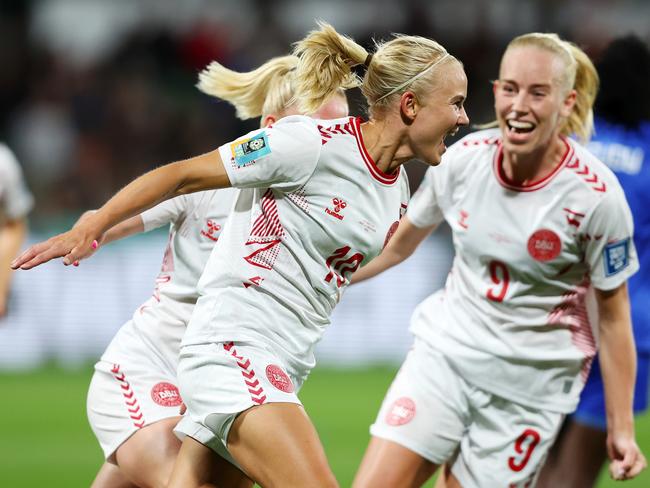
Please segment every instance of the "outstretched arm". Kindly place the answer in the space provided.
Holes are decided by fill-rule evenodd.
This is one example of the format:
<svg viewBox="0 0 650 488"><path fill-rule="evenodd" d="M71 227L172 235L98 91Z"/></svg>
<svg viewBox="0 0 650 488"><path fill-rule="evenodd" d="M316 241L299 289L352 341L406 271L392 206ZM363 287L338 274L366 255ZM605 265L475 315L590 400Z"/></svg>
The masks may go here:
<svg viewBox="0 0 650 488"><path fill-rule="evenodd" d="M600 361L605 391L605 398L607 418L607 448L610 459L610 474L614 480L622 480L634 478L646 467L647 463L635 440L633 412L633 397L636 372L636 355L630 317L627 287L625 283L613 290L607 291L596 290L599 315Z"/></svg>
<svg viewBox="0 0 650 488"><path fill-rule="evenodd" d="M373 277L382 272L400 263L413 254L413 253L419 245L438 225L434 225L423 228L416 227L409 219L407 214L401 220L398 229L380 255L375 258L371 262L354 273L351 280L351 285Z"/></svg>
<svg viewBox="0 0 650 488"><path fill-rule="evenodd" d="M151 207L164 200L180 195L210 189L229 187L230 182L218 150L192 158L160 167L141 176L122 189L94 214L71 230L31 247L12 262L11 268L30 269L57 257L64 257L63 262L68 265L92 254L92 240L100 240L102 235L115 225Z"/></svg>
<svg viewBox="0 0 650 488"><path fill-rule="evenodd" d="M119 223L112 227L98 240L98 244L102 245L128 237L132 235L144 232L144 223L141 214L129 218L124 221ZM82 224L96 212L96 210L90 210L83 213L76 223L74 227L76 227Z"/></svg>

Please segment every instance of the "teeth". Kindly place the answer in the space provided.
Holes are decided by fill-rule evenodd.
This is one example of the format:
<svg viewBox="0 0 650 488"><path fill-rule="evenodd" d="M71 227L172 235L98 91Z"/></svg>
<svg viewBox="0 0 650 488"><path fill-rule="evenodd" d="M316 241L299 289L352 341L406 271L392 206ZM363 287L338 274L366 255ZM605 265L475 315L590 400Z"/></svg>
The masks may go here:
<svg viewBox="0 0 650 488"><path fill-rule="evenodd" d="M534 124L527 122L514 120L510 120L506 123L511 127L517 129L525 130L534 128Z"/></svg>

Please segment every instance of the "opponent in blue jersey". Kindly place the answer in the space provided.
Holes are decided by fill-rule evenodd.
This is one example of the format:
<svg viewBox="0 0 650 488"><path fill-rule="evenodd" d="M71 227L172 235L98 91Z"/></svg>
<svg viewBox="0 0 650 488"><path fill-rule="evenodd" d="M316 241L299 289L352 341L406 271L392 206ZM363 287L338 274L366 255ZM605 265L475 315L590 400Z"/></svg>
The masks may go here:
<svg viewBox="0 0 650 488"><path fill-rule="evenodd" d="M650 300L650 180L650 59L650 49L634 35L614 40L608 47L597 66L602 85L595 106L595 134L588 148L615 172L623 188L633 215L635 227L634 238L640 264L640 271L629 279L628 287L634 333L637 349L637 376L634 399L634 410L637 415L648 408L648 385L650 366L650 309L647 305ZM603 382L598 361L594 361L592 370L583 391L577 410L565 423L563 434L554 447L537 487L593 487L606 458L605 441L607 434Z"/></svg>

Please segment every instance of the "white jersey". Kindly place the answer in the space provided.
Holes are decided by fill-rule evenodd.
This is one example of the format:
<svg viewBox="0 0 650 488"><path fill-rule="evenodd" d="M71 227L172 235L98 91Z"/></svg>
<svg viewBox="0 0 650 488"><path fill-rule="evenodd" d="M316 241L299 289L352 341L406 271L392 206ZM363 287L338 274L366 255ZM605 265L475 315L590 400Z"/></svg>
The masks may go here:
<svg viewBox="0 0 650 488"><path fill-rule="evenodd" d="M180 341L188 323L198 296L197 283L213 248L219 237L232 206L237 190L230 188L216 191L206 191L181 196L168 200L141 214L145 232L170 223L169 239L164 255L160 273L156 279L152 297L136 310L130 322L121 330L102 356L102 360L119 363L124 360L123 353L125 345L121 343L132 340L127 336L136 335L155 351L172 371L176 370Z"/></svg>
<svg viewBox="0 0 650 488"><path fill-rule="evenodd" d="M408 201L408 182L403 168L392 175L383 174L369 156L363 144L359 119L317 120L302 116L289 116L271 127L256 131L219 149L232 186L241 188L225 230L217 243L199 283L200 296L182 345L229 341L261 341L286 359L290 374L305 374L314 364L313 349L329 322L329 317L355 270L377 256L395 230Z"/></svg>
<svg viewBox="0 0 650 488"><path fill-rule="evenodd" d="M22 171L15 157L9 148L5 145L0 143L0 224L7 220L12 220L24 218L32 208L33 204L33 198L31 194L27 189L23 179Z"/></svg>
<svg viewBox="0 0 650 488"><path fill-rule="evenodd" d="M590 285L601 290L615 289L639 268L632 239L632 217L620 185L611 171L578 143L565 138L566 152L562 162L553 173L542 180L523 187L509 182L503 171L501 136L499 130L486 130L469 135L448 150L440 166L430 170L410 203L408 217L417 227L426 227L446 220L452 228L456 257L444 289L425 300L415 311L411 329L413 333L447 355L454 368L468 381L483 389L513 401L536 408L570 413L575 407L596 349L595 331L589 322L585 301Z"/></svg>

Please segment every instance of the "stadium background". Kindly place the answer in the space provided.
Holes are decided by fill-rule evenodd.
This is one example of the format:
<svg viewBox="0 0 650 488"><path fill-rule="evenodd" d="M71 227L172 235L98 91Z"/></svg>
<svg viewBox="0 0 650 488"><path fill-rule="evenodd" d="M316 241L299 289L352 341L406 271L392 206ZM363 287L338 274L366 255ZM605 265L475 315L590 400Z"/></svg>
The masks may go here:
<svg viewBox="0 0 650 488"><path fill-rule="evenodd" d="M513 36L528 31L554 31L573 41L595 57L612 37L633 32L650 41L650 3L639 0L450 0L420 1L366 0L362 1L248 0L61 0L17 1L0 1L0 137L16 151L37 202L30 219L30 241L39 240L65 228L84 210L98 206L130 179L160 164L206 151L255 127L257 122L237 122L229 105L209 99L194 88L197 72L214 58L232 69L249 70L272 56L281 55L321 18L370 47L373 38L386 38L393 32L427 35L440 41L464 63L469 79L468 115L475 123L492 120L490 79L495 78L502 49ZM0 486L88 486L102 457L85 419L85 393L93 364L117 329L149 294L162 257L166 233L159 232L111 245L75 270L56 263L16 275L8 315L0 325ZM348 486L367 441L367 429L396 368L409 346L408 318L416 303L443 284L452 256L447 229L440 230L408 262L373 281L348 290L318 351L320 364L304 389L303 401L315 421L342 486ZM650 454L650 416L638 424L639 443ZM411 163L408 168L413 188L418 186L424 168ZM359 93L350 93L352 114L364 115ZM625 486L650 486L649 474Z"/></svg>

